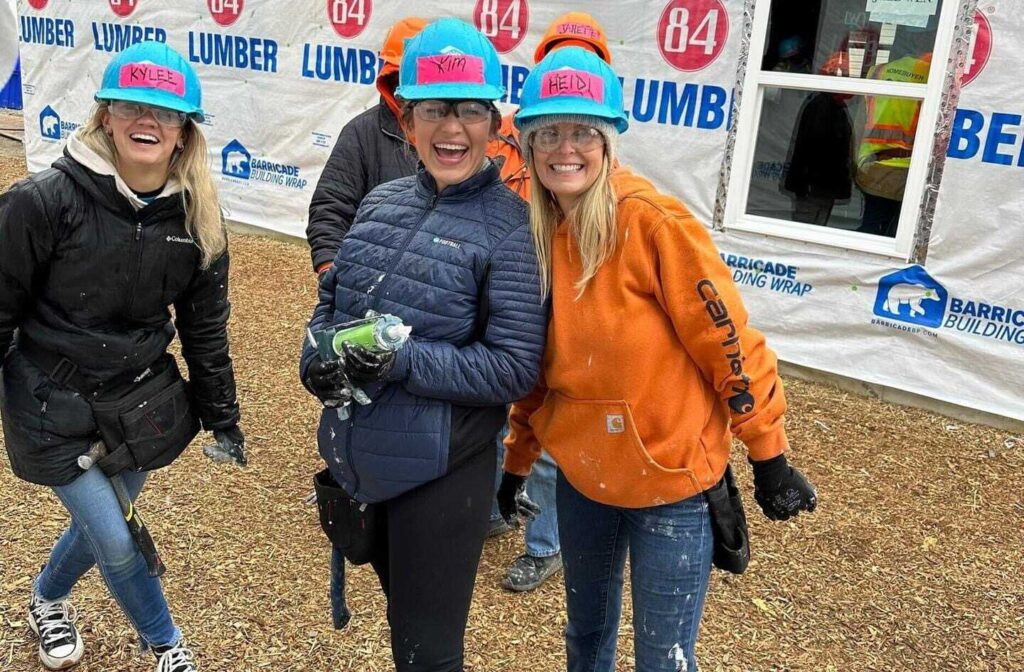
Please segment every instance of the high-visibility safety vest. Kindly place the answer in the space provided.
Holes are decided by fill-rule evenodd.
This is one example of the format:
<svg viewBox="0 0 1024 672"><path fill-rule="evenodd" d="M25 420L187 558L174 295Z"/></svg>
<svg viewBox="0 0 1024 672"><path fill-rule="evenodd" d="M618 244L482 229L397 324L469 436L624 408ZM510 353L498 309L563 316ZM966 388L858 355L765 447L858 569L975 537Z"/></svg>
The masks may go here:
<svg viewBox="0 0 1024 672"><path fill-rule="evenodd" d="M921 100L887 96L875 96L867 98L867 122L858 155L858 165L875 155L882 154L877 159L879 163L895 167L909 168L910 157L919 118ZM873 66L868 73L869 79L926 84L933 54L929 53L920 57L906 56L886 64Z"/></svg>

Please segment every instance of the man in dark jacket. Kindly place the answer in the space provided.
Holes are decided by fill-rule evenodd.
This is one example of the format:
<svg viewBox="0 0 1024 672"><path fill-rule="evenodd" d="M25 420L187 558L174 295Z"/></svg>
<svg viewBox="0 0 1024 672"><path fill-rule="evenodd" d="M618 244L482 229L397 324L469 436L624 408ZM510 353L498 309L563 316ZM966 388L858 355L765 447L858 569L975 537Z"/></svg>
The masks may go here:
<svg viewBox="0 0 1024 672"><path fill-rule="evenodd" d="M415 173L418 159L400 124L400 106L394 95L404 42L418 33L427 23L419 17L407 17L397 22L388 33L380 53L384 62L377 79L377 88L381 95L379 103L352 119L342 130L321 175L311 201L306 235L310 246L314 271L320 276L330 267L341 241L351 226L360 201L377 185Z"/></svg>

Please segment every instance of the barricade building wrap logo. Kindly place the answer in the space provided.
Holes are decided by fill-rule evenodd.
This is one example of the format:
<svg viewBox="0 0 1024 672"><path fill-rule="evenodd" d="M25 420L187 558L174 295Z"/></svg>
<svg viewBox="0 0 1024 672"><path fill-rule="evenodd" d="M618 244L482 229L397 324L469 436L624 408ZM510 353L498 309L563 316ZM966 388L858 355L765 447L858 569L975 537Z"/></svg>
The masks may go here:
<svg viewBox="0 0 1024 672"><path fill-rule="evenodd" d="M499 53L509 53L522 43L528 31L530 14L528 0L477 0L473 13L474 24L479 31L488 38Z"/></svg>
<svg viewBox="0 0 1024 672"><path fill-rule="evenodd" d="M40 113L39 119L40 133L43 140L57 142L69 136L74 130L78 128L79 124L62 120L60 116L51 106L47 105Z"/></svg>
<svg viewBox="0 0 1024 672"><path fill-rule="evenodd" d="M244 180L249 180L251 173L251 155L245 147L236 139L228 143L222 151L222 173L226 176Z"/></svg>
<svg viewBox="0 0 1024 672"><path fill-rule="evenodd" d="M364 31L370 20L373 8L373 0L326 0L328 19L337 34L342 38L349 39L356 37Z"/></svg>
<svg viewBox="0 0 1024 672"><path fill-rule="evenodd" d="M938 283L921 266L914 266L880 278L874 306L874 315L926 327L935 328L941 324L948 300L948 295L945 289Z"/></svg>
<svg viewBox="0 0 1024 672"><path fill-rule="evenodd" d="M686 72L700 71L716 60L722 52L727 41L729 32L729 14L721 0L673 0L666 5L659 21L657 31L658 46L665 61L674 68Z"/></svg>
<svg viewBox="0 0 1024 672"><path fill-rule="evenodd" d="M226 177L240 182L263 183L300 191L305 189L309 181L304 179L298 166L279 163L267 158L258 156L254 157L240 141L234 139L222 149L222 174Z"/></svg>
<svg viewBox="0 0 1024 672"><path fill-rule="evenodd" d="M947 331L954 331L982 338L1024 346L1024 308L993 304L984 301L953 296L921 266L912 266L880 278L874 303L872 324L915 334L928 333L935 335Z"/></svg>

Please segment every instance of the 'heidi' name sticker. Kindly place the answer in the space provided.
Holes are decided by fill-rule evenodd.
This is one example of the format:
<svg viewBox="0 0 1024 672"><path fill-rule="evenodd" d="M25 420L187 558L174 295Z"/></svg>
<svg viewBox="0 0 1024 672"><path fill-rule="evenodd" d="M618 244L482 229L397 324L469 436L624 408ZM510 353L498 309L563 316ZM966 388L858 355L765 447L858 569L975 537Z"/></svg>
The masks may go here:
<svg viewBox="0 0 1024 672"><path fill-rule="evenodd" d="M160 89L181 96L185 95L185 83L183 75L178 71L148 63L129 63L121 67L119 74L119 85L123 88L151 88Z"/></svg>
<svg viewBox="0 0 1024 672"><path fill-rule="evenodd" d="M466 84L485 84L483 59L477 56L460 54L441 54L421 57L417 58L417 76L416 80L418 85L451 83Z"/></svg>
<svg viewBox="0 0 1024 672"><path fill-rule="evenodd" d="M541 87L541 99L558 96L569 96L587 98L599 103L604 103L604 82L600 77L591 73L570 69L564 69L547 73L543 76Z"/></svg>

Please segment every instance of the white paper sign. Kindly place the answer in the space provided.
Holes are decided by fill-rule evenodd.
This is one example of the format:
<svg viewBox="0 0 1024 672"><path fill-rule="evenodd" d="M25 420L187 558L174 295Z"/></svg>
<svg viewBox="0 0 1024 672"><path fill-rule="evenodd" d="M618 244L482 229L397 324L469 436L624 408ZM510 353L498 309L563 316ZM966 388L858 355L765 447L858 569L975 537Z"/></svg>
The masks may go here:
<svg viewBox="0 0 1024 672"><path fill-rule="evenodd" d="M915 16L933 16L938 8L938 0L868 0L866 8L868 12L892 15Z"/></svg>

